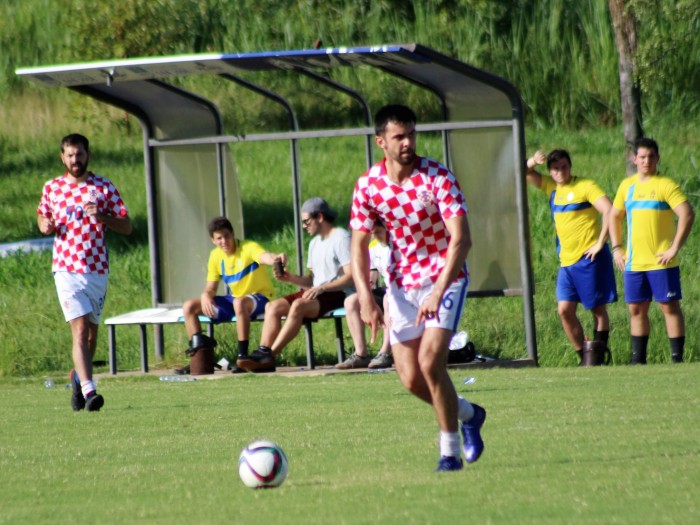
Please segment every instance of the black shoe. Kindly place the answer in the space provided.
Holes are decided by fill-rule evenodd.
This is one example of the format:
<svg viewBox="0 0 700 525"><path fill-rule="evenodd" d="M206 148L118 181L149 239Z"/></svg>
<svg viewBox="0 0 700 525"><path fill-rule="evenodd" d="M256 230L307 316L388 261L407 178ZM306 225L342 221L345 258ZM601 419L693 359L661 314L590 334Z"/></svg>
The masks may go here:
<svg viewBox="0 0 700 525"><path fill-rule="evenodd" d="M87 411L99 411L104 404L104 398L99 394L95 392L90 393L85 401L86 405L85 407Z"/></svg>
<svg viewBox="0 0 700 525"><path fill-rule="evenodd" d="M77 380L77 374L73 368L69 375L72 388L71 406L74 411L79 411L84 409L86 405L85 397L84 399L80 384Z"/></svg>
<svg viewBox="0 0 700 525"><path fill-rule="evenodd" d="M239 356L235 364L246 371L253 372L274 372L276 369L275 358L270 349L259 348L248 356Z"/></svg>
<svg viewBox="0 0 700 525"><path fill-rule="evenodd" d="M175 374L180 375L189 375L190 373L190 366L189 364L179 368L174 369Z"/></svg>

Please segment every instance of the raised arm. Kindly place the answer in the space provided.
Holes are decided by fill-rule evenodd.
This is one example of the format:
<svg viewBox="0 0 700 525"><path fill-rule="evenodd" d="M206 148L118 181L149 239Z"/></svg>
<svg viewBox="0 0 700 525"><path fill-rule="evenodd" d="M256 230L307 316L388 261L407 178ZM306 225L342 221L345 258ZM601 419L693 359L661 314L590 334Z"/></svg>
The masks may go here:
<svg viewBox="0 0 700 525"><path fill-rule="evenodd" d="M535 170L535 166L544 164L546 160L546 155L543 151L537 150L534 155L527 160L527 164L526 177L527 182L540 189L541 183L541 175Z"/></svg>

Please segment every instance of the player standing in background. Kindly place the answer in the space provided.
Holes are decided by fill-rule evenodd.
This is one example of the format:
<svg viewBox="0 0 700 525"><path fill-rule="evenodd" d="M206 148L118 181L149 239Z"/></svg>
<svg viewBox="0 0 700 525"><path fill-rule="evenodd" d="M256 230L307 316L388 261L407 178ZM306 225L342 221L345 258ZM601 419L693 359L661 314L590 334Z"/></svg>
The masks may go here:
<svg viewBox="0 0 700 525"><path fill-rule="evenodd" d="M44 185L37 218L38 229L45 235L55 234L52 261L52 269L58 296L66 321L70 324L72 339L72 356L74 367L70 375L73 392L71 403L73 410L99 411L104 403L103 397L97 393L93 378L92 363L96 348L97 334L108 286L109 259L105 242L105 229L109 229L128 236L132 230L132 224L119 192L112 182L87 170L91 156L88 138L78 134L70 134L61 140L61 159L66 169L63 175L49 181Z"/></svg>
<svg viewBox="0 0 700 525"><path fill-rule="evenodd" d="M528 182L546 194L548 198L557 236L557 250L560 262L556 285L558 312L565 332L579 358L579 366L583 365L584 331L576 312L579 302L593 314L594 324L593 340L601 341L607 349L610 323L606 305L618 300L611 253L606 242L608 235L608 220L611 208L611 202L604 192L594 181L574 176L571 172L571 160L567 150L555 149L548 156L538 150L527 162L526 178ZM535 170L535 165L542 164L546 161L550 176L543 176Z"/></svg>
<svg viewBox="0 0 700 525"><path fill-rule="evenodd" d="M658 144L653 139L641 138L635 142L633 159L638 171L620 184L613 203L609 226L614 262L623 273L625 296L631 317L630 326L632 353L630 364L646 364L650 325L648 313L652 298L657 301L664 315L673 363L683 362L685 338L685 325L680 303L682 297L678 254L690 233L694 219L694 211L678 184L669 178L658 174L657 167L660 159ZM622 244L622 220L627 215L627 238L626 249Z"/></svg>
<svg viewBox="0 0 700 525"><path fill-rule="evenodd" d="M458 325L466 295L469 278L465 260L472 245L464 197L453 174L436 161L416 155L416 116L412 110L403 105L389 105L380 109L375 116L375 141L386 157L357 180L353 195L350 225L352 232L352 269L360 303L362 320L370 326L373 342L379 328L384 322L382 312L373 297L370 282L369 244L375 220L381 219L389 232L392 249L389 266L389 286L390 337L395 365L403 385L414 395L432 406L440 431L439 441L440 455L437 471L462 470L459 429L460 421L464 444L463 449L468 464L477 461L484 447L480 432L486 417L486 410L458 396L446 368L449 343Z"/></svg>

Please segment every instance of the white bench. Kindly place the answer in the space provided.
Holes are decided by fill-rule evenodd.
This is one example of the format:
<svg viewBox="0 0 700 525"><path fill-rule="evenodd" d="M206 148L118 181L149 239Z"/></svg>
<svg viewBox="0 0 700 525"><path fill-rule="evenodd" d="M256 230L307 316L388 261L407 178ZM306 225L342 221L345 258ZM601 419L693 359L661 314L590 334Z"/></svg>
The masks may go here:
<svg viewBox="0 0 700 525"><path fill-rule="evenodd" d="M184 324L183 308L156 307L130 312L106 319L104 323L109 328L109 365L111 374L117 374L117 355L116 326L137 325L140 329L141 370L148 373L148 351L146 326L151 325L156 327L160 330L156 337L156 358L159 360L163 358L163 337L162 326L168 324ZM313 345L312 323L320 320L329 319L334 321L338 359L339 363L345 360L342 321L346 313L344 308L338 308L327 313L316 320L305 319L307 364L309 369L315 369L315 359ZM206 316L199 316L200 321L208 325L208 335L213 338L213 325L210 318ZM264 320L264 314L251 321L260 322ZM236 322L235 316L231 322Z"/></svg>

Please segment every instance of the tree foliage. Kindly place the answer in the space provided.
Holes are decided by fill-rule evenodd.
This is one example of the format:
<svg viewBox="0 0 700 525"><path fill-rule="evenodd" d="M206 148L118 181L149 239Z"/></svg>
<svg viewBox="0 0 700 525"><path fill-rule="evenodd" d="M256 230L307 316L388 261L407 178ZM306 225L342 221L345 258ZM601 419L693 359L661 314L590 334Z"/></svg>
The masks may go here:
<svg viewBox="0 0 700 525"><path fill-rule="evenodd" d="M620 112L616 49L606 0L335 0L297 0L289 3L270 0L121 0L112 3L89 0L5 0L0 6L0 92L11 93L27 88L13 73L19 67L143 56L212 52L245 52L309 48L319 39L323 46L354 46L415 41L508 79L521 91L530 119L537 124L574 126L618 121ZM645 112L664 111L670 98L694 112L700 111L700 38L700 4L695 0L629 0L640 17L637 80L644 94ZM372 106L384 100L408 97L416 106L430 103L399 83L354 77L354 72L340 72L340 81L359 82L370 94ZM309 98L308 81L298 76L281 75L265 81L276 88L282 85L290 92ZM306 106L301 111L316 119L333 118L332 110L319 114ZM256 102L251 99L244 105L255 109Z"/></svg>

